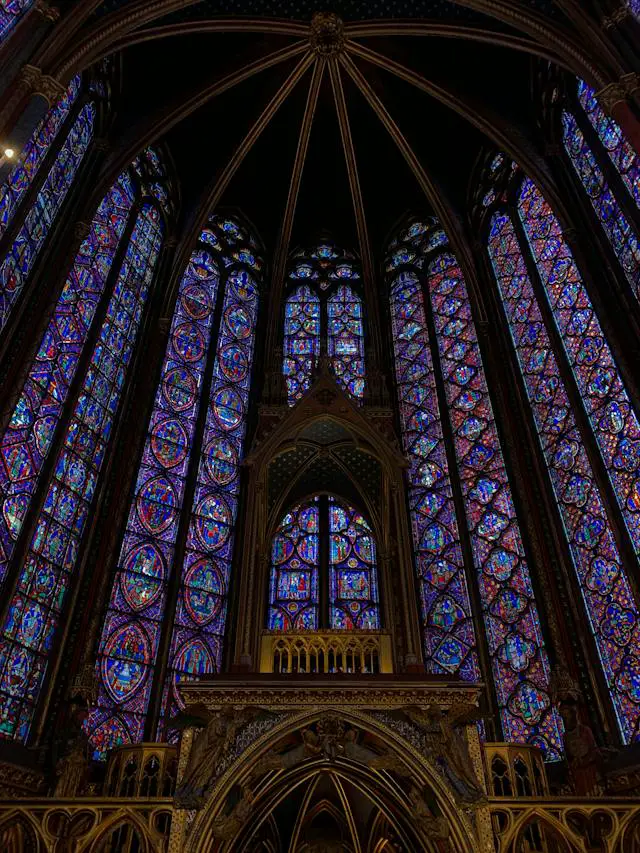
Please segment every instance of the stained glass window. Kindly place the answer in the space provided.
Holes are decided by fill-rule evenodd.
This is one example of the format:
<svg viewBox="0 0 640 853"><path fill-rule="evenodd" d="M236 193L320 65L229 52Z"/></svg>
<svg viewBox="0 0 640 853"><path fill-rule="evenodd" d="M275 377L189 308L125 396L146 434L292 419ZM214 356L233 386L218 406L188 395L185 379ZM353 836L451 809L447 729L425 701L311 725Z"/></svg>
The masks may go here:
<svg viewBox="0 0 640 853"><path fill-rule="evenodd" d="M610 694L625 743L637 736L640 719L640 625L639 615L599 490L572 409L556 356L551 344L511 219L506 214L496 213L491 222L489 249L527 394L532 410L592 631L597 645Z"/></svg>
<svg viewBox="0 0 640 853"><path fill-rule="evenodd" d="M218 670L220 666L229 587L240 486L240 464L243 452L259 294L256 279L246 270L232 271L227 280L213 373L213 379L186 548L186 555L182 566L180 590L169 656L169 674L165 690L164 711L170 718L182 704L176 687L181 679Z"/></svg>
<svg viewBox="0 0 640 853"><path fill-rule="evenodd" d="M319 626L319 510L317 501L294 507L283 518L273 539L271 557L272 562L271 573L268 626L272 630L316 630Z"/></svg>
<svg viewBox="0 0 640 853"><path fill-rule="evenodd" d="M348 285L342 285L327 299L328 349L329 360L340 383L354 399L362 399L364 392L364 339L362 317L362 304L360 299Z"/></svg>
<svg viewBox="0 0 640 853"><path fill-rule="evenodd" d="M575 118L571 113L564 111L562 116L564 144L573 165L618 259L622 266L633 293L640 301L640 245L637 234L622 209L606 180L604 175ZM635 169L632 164L637 158L621 135L619 128L615 125L618 135L609 132L609 126L612 122L603 115L597 103L595 107L605 123L602 135L604 140L612 139L616 146L615 150L626 147L627 157L616 157L614 161L625 178L634 177L630 187L635 194L636 202L640 204L640 170L636 161ZM599 123L592 118L597 129Z"/></svg>
<svg viewBox="0 0 640 853"><path fill-rule="evenodd" d="M31 7L33 0L0 0L0 43L9 35L12 29L25 12Z"/></svg>
<svg viewBox="0 0 640 853"><path fill-rule="evenodd" d="M220 659L220 641L224 628L235 519L258 294L255 275L262 267L246 234L233 220L213 217L201 233L181 281L164 358L99 647L98 663L99 695L87 725L97 758L103 758L114 745L141 740L156 672L157 654L163 630L172 630L168 673L163 692L164 711L171 717L178 701L176 686L181 679L216 670ZM178 538L189 474L197 465L197 476L185 547ZM177 558L182 561L176 616L166 613L167 594ZM208 405L203 436L197 431L201 406ZM219 329L215 323L217 303L223 298Z"/></svg>
<svg viewBox="0 0 640 853"><path fill-rule="evenodd" d="M272 541L268 628L277 631L330 629L339 630L374 630L380 628L376 546L371 526L360 512L333 496L321 495L288 511L280 522ZM320 598L327 600L327 612L321 612Z"/></svg>
<svg viewBox="0 0 640 853"><path fill-rule="evenodd" d="M451 254L442 254L429 264L428 281L444 386L449 409L460 480L485 619L485 626L505 737L511 741L536 743L550 759L558 755L560 743L558 718L551 708L548 690L550 670L525 554L487 388L465 283L456 260Z"/></svg>
<svg viewBox="0 0 640 853"><path fill-rule="evenodd" d="M7 227L13 219L17 208L38 172L43 160L68 116L80 91L81 77L76 75L71 81L64 95L56 105L52 107L33 133L0 189L0 236L5 233Z"/></svg>
<svg viewBox="0 0 640 853"><path fill-rule="evenodd" d="M332 629L357 630L380 629L377 582L376 547L371 527L361 514L330 496L328 505L329 517L329 593L330 625Z"/></svg>
<svg viewBox="0 0 640 853"><path fill-rule="evenodd" d="M289 404L292 405L303 396L310 387L312 375L317 363L320 347L320 299L307 285L302 285L292 292L287 301L285 308L284 347L284 364L283 369L287 386Z"/></svg>
<svg viewBox="0 0 640 853"><path fill-rule="evenodd" d="M321 351L328 354L330 366L338 382L357 403L363 400L365 383L363 310L360 296L347 281L358 282L360 273L353 255L328 244L323 244L308 252L295 253L289 275L291 289L285 307L283 372L286 381L289 406L294 404L309 390Z"/></svg>
<svg viewBox="0 0 640 853"><path fill-rule="evenodd" d="M421 586L425 649L428 667L434 672L455 672L467 679L478 679L478 667L460 539L460 521L456 519L436 389L441 381L453 438L457 477L463 502L504 737L509 741L536 743L551 760L560 753L559 723L548 694L549 666L528 567L489 396L465 282L455 257L446 249L446 237L436 224L417 223L408 228L400 241L394 241L388 269L392 276L391 304L397 380L404 445L409 457L409 496L418 574ZM434 340L429 340L427 309L433 322Z"/></svg>
<svg viewBox="0 0 640 853"><path fill-rule="evenodd" d="M569 247L564 238L558 220L538 189L529 178L525 178L519 195L518 210L563 347L599 447L623 516L637 554L640 555L640 469L636 447L640 437L640 423L623 384L612 354Z"/></svg>
<svg viewBox="0 0 640 853"><path fill-rule="evenodd" d="M404 449L409 461L409 504L420 594L425 658L428 671L440 674L458 674L470 682L480 679L471 609L444 442L421 285L415 272L407 269L393 280L391 292L391 317L394 347L396 380Z"/></svg>
<svg viewBox="0 0 640 853"><path fill-rule="evenodd" d="M0 636L0 734L25 741L29 730L61 612L77 562L79 550L119 405L163 238L163 222L157 207L147 203L139 209L70 420L66 426L62 443ZM67 393L71 376L79 364L82 347L98 306L116 250L135 200L135 187L129 175L124 172L103 201L93 221L91 233L82 246L52 319L61 344L58 350L50 325L17 409L24 424L23 446L32 463L29 469L31 490L20 493L23 499L18 530L37 477L32 460L42 462L51 445L61 405L56 382L56 370L65 378ZM72 343L68 357L60 364L67 343ZM35 418L36 406L44 407L41 417ZM76 287L79 278L85 283L82 291ZM56 363L53 370L47 365L53 357ZM11 531L17 536L16 522Z"/></svg>
<svg viewBox="0 0 640 853"><path fill-rule="evenodd" d="M53 223L70 188L93 135L96 108L93 102L88 102L80 109L53 163L8 252L0 263L0 329L4 327L12 309L18 299L38 257ZM0 234L5 231L63 121L77 93L77 82L73 82L60 104L52 110L27 145L21 159L12 172L0 192Z"/></svg>
<svg viewBox="0 0 640 853"><path fill-rule="evenodd" d="M0 443L0 497L2 512L0 519L0 579L3 579L39 478L42 467L50 449L78 364L104 293L105 286L134 201L134 189L130 175L126 171L118 178L101 203L92 221L89 234L81 245L29 371L21 393Z"/></svg>
<svg viewBox="0 0 640 853"><path fill-rule="evenodd" d="M578 99L586 114L597 133L611 160L620 174L628 190L639 206L640 204L640 157L625 138L621 129L614 119L606 115L598 102L593 89L582 80L578 80Z"/></svg>

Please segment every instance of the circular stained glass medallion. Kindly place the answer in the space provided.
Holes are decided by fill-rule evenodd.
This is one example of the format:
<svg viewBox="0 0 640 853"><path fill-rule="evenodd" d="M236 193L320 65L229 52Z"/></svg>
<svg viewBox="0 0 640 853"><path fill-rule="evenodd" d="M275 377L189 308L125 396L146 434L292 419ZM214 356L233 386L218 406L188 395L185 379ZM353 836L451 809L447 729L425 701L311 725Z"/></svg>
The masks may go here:
<svg viewBox="0 0 640 853"><path fill-rule="evenodd" d="M146 665L150 664L151 654L150 646L147 636L138 624L130 623L122 626L111 636L105 648L101 664L102 676L105 686L116 703L122 703L137 690L143 680L146 673Z"/></svg>
<svg viewBox="0 0 640 853"><path fill-rule="evenodd" d="M132 549L125 558L123 565L124 570L121 575L121 586L123 595L131 607L135 610L140 610L153 602L161 591L164 574L164 561L160 553L155 546L149 543L145 543Z"/></svg>
<svg viewBox="0 0 640 853"><path fill-rule="evenodd" d="M232 335L239 340L243 340L250 336L252 329L252 318L248 311L243 307L239 305L235 305L226 309L224 317L227 328Z"/></svg>
<svg viewBox="0 0 640 853"><path fill-rule="evenodd" d="M183 323L177 327L173 333L172 339L174 351L187 362L196 362L202 357L205 347L205 341L203 336L199 329L193 323Z"/></svg>
<svg viewBox="0 0 640 853"><path fill-rule="evenodd" d="M163 531L171 524L174 514L176 499L172 484L166 477L161 476L147 482L140 491L137 500L137 509L140 520L146 530L152 534L157 534Z"/></svg>
<svg viewBox="0 0 640 853"><path fill-rule="evenodd" d="M245 378L248 372L248 359L244 348L236 344L231 344L224 347L219 354L219 358L220 368L224 376L232 382L240 382Z"/></svg>
<svg viewBox="0 0 640 853"><path fill-rule="evenodd" d="M214 562L206 557L194 563L187 573L184 582L184 599L186 608L193 621L199 625L204 625L210 622L219 611L224 593L224 585L220 571Z"/></svg>
<svg viewBox="0 0 640 853"><path fill-rule="evenodd" d="M210 300L207 292L203 287L194 284L184 287L181 298L183 308L192 319L201 319L207 316L210 311Z"/></svg>
<svg viewBox="0 0 640 853"><path fill-rule="evenodd" d="M204 455L207 472L212 479L220 485L226 485L232 480L236 472L238 461L238 455L235 445L229 440L225 438L216 438L205 448Z"/></svg>
<svg viewBox="0 0 640 853"><path fill-rule="evenodd" d="M220 548L228 539L232 522L230 509L222 499L214 495L210 495L201 500L196 509L196 527L199 539L204 547L208 550L214 550Z"/></svg>
<svg viewBox="0 0 640 853"><path fill-rule="evenodd" d="M185 368L175 368L167 372L163 382L163 393L165 398L171 407L176 411L183 411L192 405L195 401L197 390L197 384L194 376Z"/></svg>
<svg viewBox="0 0 640 853"><path fill-rule="evenodd" d="M182 424L178 419L171 418L156 424L151 432L151 447L154 455L160 464L167 468L172 468L184 461L187 454L188 437Z"/></svg>
<svg viewBox="0 0 640 853"><path fill-rule="evenodd" d="M214 414L221 427L226 430L232 430L242 421L244 410L243 404L240 396L233 388L224 388L217 392L212 403Z"/></svg>

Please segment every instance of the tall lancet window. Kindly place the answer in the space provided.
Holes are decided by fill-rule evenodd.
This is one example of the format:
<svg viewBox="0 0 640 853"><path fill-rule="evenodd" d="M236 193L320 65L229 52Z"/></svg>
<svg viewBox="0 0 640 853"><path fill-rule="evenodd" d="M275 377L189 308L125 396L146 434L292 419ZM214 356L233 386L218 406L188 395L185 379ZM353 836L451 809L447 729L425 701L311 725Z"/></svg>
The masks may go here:
<svg viewBox="0 0 640 853"><path fill-rule="evenodd" d="M180 282L168 340L118 560L98 652L99 695L88 726L96 757L103 757L114 745L139 741L143 737L150 703L153 699L155 719L146 726L158 726L158 735L167 735L166 722L177 712L180 701L178 685L181 680L216 671L220 667L239 493L240 465L243 453L262 263L256 254L254 239L234 220L213 215L203 229ZM160 641L168 643L168 662L157 661Z"/></svg>
<svg viewBox="0 0 640 853"><path fill-rule="evenodd" d="M408 494L412 521L416 565L421 596L425 657L430 671L475 680L480 677L473 625L469 579L473 578L481 605L494 685L506 740L536 743L550 759L558 756L560 748L559 726L548 692L550 670L529 570L487 386L464 277L443 231L435 221L414 223L392 244L388 265L397 386L404 447L409 459ZM464 567L464 542L474 564ZM462 514L458 516L454 500L454 479Z"/></svg>
<svg viewBox="0 0 640 853"><path fill-rule="evenodd" d="M640 302L640 243L637 230L625 211L625 207L636 209L640 204L640 159L614 120L606 115L598 103L593 89L580 79L577 85L577 97L574 111L562 110L563 143L581 183L623 269L633 294ZM616 181L617 187L608 180L606 174L613 166L621 179Z"/></svg>
<svg viewBox="0 0 640 853"><path fill-rule="evenodd" d="M20 296L67 196L93 136L96 117L96 94L89 91L79 76L74 78L58 104L51 109L35 130L20 155L17 162L0 188L0 330L4 327Z"/></svg>
<svg viewBox="0 0 640 853"><path fill-rule="evenodd" d="M510 169L515 205L490 210L488 249L531 410L585 610L625 743L637 737L640 720L640 614L618 545L624 539L639 552L640 479L637 454L634 449L640 435L640 425L570 249L550 207L531 180ZM612 507L603 489L608 475L611 485Z"/></svg>
<svg viewBox="0 0 640 853"><path fill-rule="evenodd" d="M327 354L331 369L340 385L358 403L363 400L365 380L363 307L359 289L361 277L359 267L351 253L343 252L330 244L323 244L309 252L300 252L295 255L289 275L289 289L285 307L283 372L285 376L289 405L294 405L310 387L321 353Z"/></svg>
<svg viewBox="0 0 640 853"><path fill-rule="evenodd" d="M26 13L33 4L33 0L0 0L0 43L10 35L11 31L20 18Z"/></svg>
<svg viewBox="0 0 640 853"><path fill-rule="evenodd" d="M0 735L26 740L49 663L49 657L67 595L72 587L84 536L148 300L164 236L165 204L154 196L154 185L166 196L164 172L155 152L147 152L118 178L101 203L64 284L0 446L4 466L0 471L3 510L0 525L3 549L2 571L17 568L17 579L0 627ZM56 456L42 502L34 498L44 463L55 447ZM75 376L84 377L67 421L60 420ZM29 508L36 512L33 524L23 525Z"/></svg>
<svg viewBox="0 0 640 853"><path fill-rule="evenodd" d="M306 630L372 630L380 628L380 619L375 536L369 523L359 511L333 495L318 495L311 500L289 509L280 522L272 541L268 628L275 631Z"/></svg>

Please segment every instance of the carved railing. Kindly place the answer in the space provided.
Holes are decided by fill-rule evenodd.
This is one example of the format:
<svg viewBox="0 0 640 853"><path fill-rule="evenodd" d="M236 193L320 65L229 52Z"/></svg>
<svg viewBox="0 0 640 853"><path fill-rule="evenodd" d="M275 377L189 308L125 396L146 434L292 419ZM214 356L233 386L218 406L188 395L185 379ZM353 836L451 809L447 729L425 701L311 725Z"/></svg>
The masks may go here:
<svg viewBox="0 0 640 853"><path fill-rule="evenodd" d="M487 785L490 793L496 797L521 797L546 796L549 792L543 754L536 746L495 742L485 742L484 747Z"/></svg>
<svg viewBox="0 0 640 853"><path fill-rule="evenodd" d="M357 632L337 631L319 632L263 632L261 648L260 671L264 673L297 674L326 674L333 673L358 674L392 673L391 635L378 631Z"/></svg>
<svg viewBox="0 0 640 853"><path fill-rule="evenodd" d="M640 804L637 798L609 798L533 797L529 798L491 798L489 802L496 847L498 853L586 853L633 853L640 850Z"/></svg>
<svg viewBox="0 0 640 853"><path fill-rule="evenodd" d="M72 799L34 799L0 803L0 850L4 853L60 853L70 851L77 853L166 853L173 811L173 799L144 799L79 797Z"/></svg>
<svg viewBox="0 0 640 853"><path fill-rule="evenodd" d="M108 796L141 798L174 796L177 771L177 747L171 744L155 743L143 743L134 745L125 745L115 748L110 752L104 788L104 795Z"/></svg>

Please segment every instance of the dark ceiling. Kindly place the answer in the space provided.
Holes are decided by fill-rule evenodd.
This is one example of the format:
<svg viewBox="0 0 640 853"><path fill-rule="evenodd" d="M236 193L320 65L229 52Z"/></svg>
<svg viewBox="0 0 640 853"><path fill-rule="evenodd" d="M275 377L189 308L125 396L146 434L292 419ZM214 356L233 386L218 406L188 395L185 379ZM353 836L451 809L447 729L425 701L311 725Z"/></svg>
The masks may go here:
<svg viewBox="0 0 640 853"><path fill-rule="evenodd" d="M131 141L152 118L163 115L210 83L302 38L255 32L219 33L196 31L137 44L122 51L122 93L113 137ZM506 47L458 38L396 36L357 37L357 42L379 52L465 100L472 107L511 127L535 145L535 110L531 100L531 73L537 58ZM183 228L196 216L206 191L220 175L248 131L300 59L300 55L257 74L202 106L163 135L179 178ZM466 119L393 74L355 56L353 60L388 111L443 197L453 205L459 218L464 220L471 175L480 154L492 143ZM273 256L281 228L305 105L314 66L309 68L248 153L223 194L219 206L242 211L254 225L269 255ZM386 240L397 221L409 212L434 213L396 145L344 68L341 73L373 257L379 261ZM315 112L289 246L308 245L321 229L329 230L339 244L359 251L358 234L333 92L327 68L324 73ZM508 33L507 26L445 0L433 2L333 2L332 7L348 21L369 18L450 18ZM313 11L327 7L317 2L215 2L207 0L159 22L210 19L235 13L295 19L307 25ZM553 5L545 0L527 4L548 12ZM112 10L121 4L114 0L104 6Z"/></svg>

